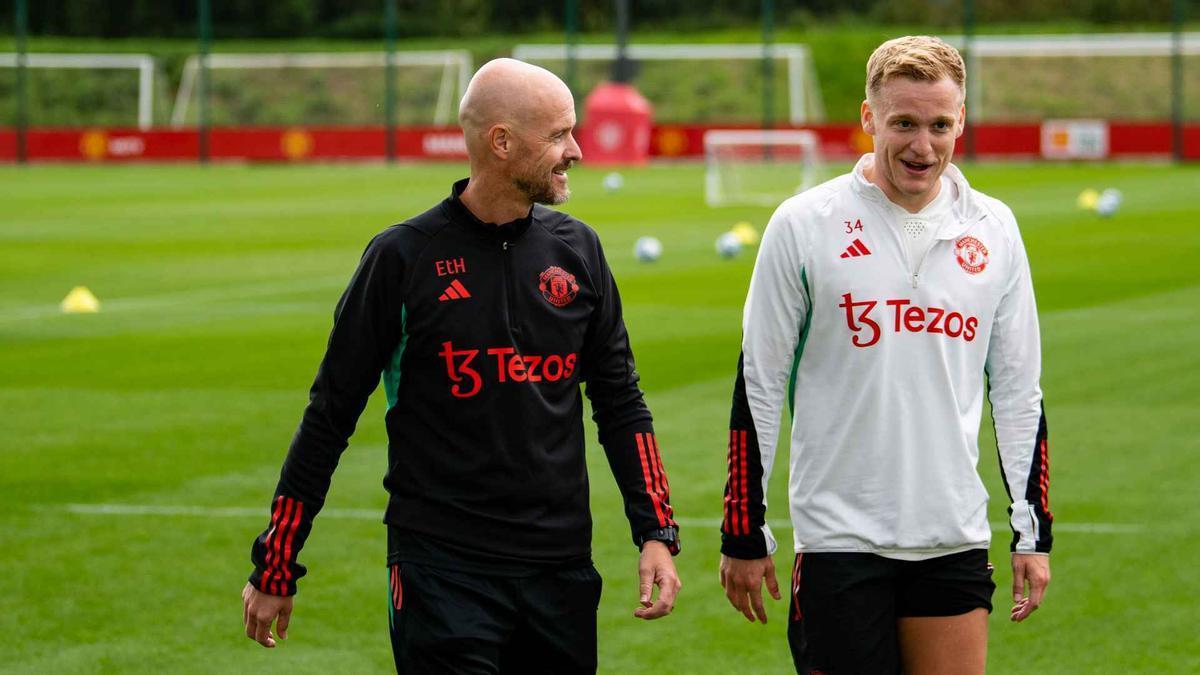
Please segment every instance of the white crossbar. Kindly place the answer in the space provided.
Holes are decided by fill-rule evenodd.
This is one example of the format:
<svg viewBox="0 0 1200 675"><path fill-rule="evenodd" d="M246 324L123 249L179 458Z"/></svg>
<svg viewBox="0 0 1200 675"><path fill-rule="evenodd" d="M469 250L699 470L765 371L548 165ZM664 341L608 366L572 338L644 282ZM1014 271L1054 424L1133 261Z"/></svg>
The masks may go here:
<svg viewBox="0 0 1200 675"><path fill-rule="evenodd" d="M149 129L153 123L153 96L155 65L155 58L145 54L73 54L51 53L25 53L25 67L44 69L137 69L139 76L138 109L138 127L143 130ZM15 53L0 53L0 67L17 67L19 55Z"/></svg>

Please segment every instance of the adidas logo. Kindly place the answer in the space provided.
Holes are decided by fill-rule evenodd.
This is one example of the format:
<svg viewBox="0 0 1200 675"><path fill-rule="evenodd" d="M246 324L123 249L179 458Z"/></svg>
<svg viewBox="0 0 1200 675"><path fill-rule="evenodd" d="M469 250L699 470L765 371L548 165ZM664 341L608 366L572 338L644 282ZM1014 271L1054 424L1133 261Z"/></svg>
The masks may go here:
<svg viewBox="0 0 1200 675"><path fill-rule="evenodd" d="M454 279L444 292L440 295L438 299L443 302L452 300L456 300L470 298L471 295L462 283L458 279Z"/></svg>
<svg viewBox="0 0 1200 675"><path fill-rule="evenodd" d="M871 252L860 239L855 239L851 245L847 247L846 251L841 254L839 258L847 258L871 255Z"/></svg>

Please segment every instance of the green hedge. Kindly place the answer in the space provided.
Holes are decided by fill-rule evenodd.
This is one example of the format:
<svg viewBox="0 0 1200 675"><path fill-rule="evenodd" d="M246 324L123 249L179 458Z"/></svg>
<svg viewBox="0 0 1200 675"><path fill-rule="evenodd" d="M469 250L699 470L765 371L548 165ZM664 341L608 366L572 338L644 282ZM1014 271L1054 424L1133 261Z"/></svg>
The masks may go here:
<svg viewBox="0 0 1200 675"><path fill-rule="evenodd" d="M983 100L977 102L993 119L1036 118L1052 115L1105 116L1135 119L1162 118L1168 109L1166 60L1114 59L1107 68L1086 62L990 63ZM286 77L259 75L238 80L228 73L214 71L212 120L218 124L377 124L382 122L382 74L359 73L358 79L296 72ZM689 122L756 122L762 119L762 76L757 63L660 64L642 63L637 85L655 104L659 121ZM902 25L852 22L810 24L782 22L776 29L776 41L806 43L812 52L827 116L832 122L857 120L867 56L881 41L902 34L959 32L927 24ZM30 121L37 126L133 124L135 112L135 75L128 73L30 71ZM34 52L133 52L154 54L159 64L156 124L166 124L186 58L196 50L194 39L139 39L53 38L33 37L28 44ZM401 49L468 49L477 65L496 56L508 55L516 43L560 43L564 36L557 31L509 35L497 32L476 39L409 38L399 41ZM221 40L214 43L213 52L368 51L381 49L382 40ZM400 123L430 123L437 82L426 76L400 71ZM762 39L758 28L736 27L705 31L638 31L633 42L746 43ZM987 24L989 33L1095 32L1112 28L1074 21L1043 24ZM1200 58L1187 58L1187 117L1200 120ZM15 115L12 69L0 69L0 125L12 125ZM580 98L605 74L602 66L580 63L578 84ZM777 68L774 120L787 119L783 67ZM608 33L586 33L583 42L611 42ZM1164 30L1160 24L1122 26L1132 30ZM13 49L12 40L0 37L0 52Z"/></svg>
<svg viewBox="0 0 1200 675"><path fill-rule="evenodd" d="M210 0L215 35L230 38L376 38L381 32L384 0ZM34 35L92 36L109 38L146 37L190 37L196 34L197 0L166 2L159 0L29 0L29 27ZM497 33L526 33L532 31L561 31L564 27L566 1L536 0L397 0L398 28L403 36L482 37ZM1171 0L973 0L979 22L1052 22L1077 20L1106 25L1170 21ZM775 16L781 23L815 25L839 18L860 22L919 23L943 27L959 25L965 0L774 0ZM642 30L718 30L728 26L754 26L761 20L761 3L720 0L643 0L630 2L632 26ZM613 0L576 0L579 24L587 31L609 31L614 23ZM15 2L0 2L0 31L12 30ZM1200 0L1183 0L1193 19L1200 10Z"/></svg>

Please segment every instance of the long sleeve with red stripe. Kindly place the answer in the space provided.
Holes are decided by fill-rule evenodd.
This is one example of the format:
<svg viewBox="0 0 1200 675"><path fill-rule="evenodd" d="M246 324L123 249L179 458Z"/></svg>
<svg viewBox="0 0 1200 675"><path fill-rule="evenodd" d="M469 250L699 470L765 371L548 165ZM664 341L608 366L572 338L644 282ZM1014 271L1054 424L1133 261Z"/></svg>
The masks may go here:
<svg viewBox="0 0 1200 675"><path fill-rule="evenodd" d="M332 475L372 391L377 388L384 363L396 347L403 330L400 312L380 312L380 307L401 307L400 299L392 297L404 270L392 238L406 236L403 229L393 228L378 235L367 248L352 279L337 306L326 352L310 391L310 401L290 446L273 499L270 525L253 543L251 555L254 568L249 581L260 591L276 595L294 595L297 581L307 570L297 559L328 491Z"/></svg>
<svg viewBox="0 0 1200 675"><path fill-rule="evenodd" d="M1047 427L1040 384L1041 358L1038 318L1028 257L1017 233L1009 273L1010 282L998 305L988 348L986 367L988 389L1002 474L1011 503L1008 510L1013 533L1012 550L1019 553L1049 553L1053 543L1052 528L1053 516L1049 507L1049 452Z"/></svg>
<svg viewBox="0 0 1200 675"><path fill-rule="evenodd" d="M763 465L753 418L747 401L744 374L744 356L739 356L738 371L734 390L729 433L727 465L728 470L722 521L722 553L734 558L755 559L766 557L771 551L764 530L766 505L763 492Z"/></svg>
<svg viewBox="0 0 1200 675"><path fill-rule="evenodd" d="M586 394L591 401L600 439L622 495L634 542L640 542L640 536L654 530L669 527L678 529L670 502L668 481L657 440L654 434L651 415L644 401L623 316L619 292L606 260L600 250L599 278L594 283L605 292L589 326L582 354L582 370Z"/></svg>

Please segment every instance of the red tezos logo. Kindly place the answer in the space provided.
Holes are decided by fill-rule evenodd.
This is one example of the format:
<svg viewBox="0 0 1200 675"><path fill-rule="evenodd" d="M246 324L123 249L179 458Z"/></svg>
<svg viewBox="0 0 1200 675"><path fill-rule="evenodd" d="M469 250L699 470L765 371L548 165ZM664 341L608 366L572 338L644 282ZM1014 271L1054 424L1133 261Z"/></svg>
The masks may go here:
<svg viewBox="0 0 1200 675"><path fill-rule="evenodd" d="M473 348L455 349L451 341L442 342L442 349L438 354L445 362L446 373L450 383L450 394L456 398L470 398L480 393L491 370L487 365L488 356L493 361L496 374L495 382L500 383L516 382L525 383L557 382L561 380L568 380L574 375L578 357L576 353L540 355L518 353L515 347L495 347L482 350ZM483 362L478 368L473 364L482 351L486 351L486 357L481 358Z"/></svg>
<svg viewBox="0 0 1200 675"><path fill-rule="evenodd" d="M539 289L546 300L556 307L563 307L574 300L579 290L579 286L575 276L556 266L552 266L542 272L539 278Z"/></svg>
<svg viewBox="0 0 1200 675"><path fill-rule="evenodd" d="M956 241L955 248L956 260L965 271L970 274L978 274L984 270L988 262L988 251L985 245L979 240L970 236L965 236Z"/></svg>
<svg viewBox="0 0 1200 675"><path fill-rule="evenodd" d="M472 367L472 363L479 353L479 349L471 349L455 350L451 341L443 342L443 350L437 355L445 359L446 371L451 383L451 394L457 398L467 398L475 396L483 386L479 371Z"/></svg>
<svg viewBox="0 0 1200 675"><path fill-rule="evenodd" d="M857 302L853 300L851 292L842 295L843 302L837 306L845 309L847 324L852 333L851 340L854 346L862 348L874 345L880 339L880 328L878 323L870 318L871 313L877 305L877 301L872 300ZM865 335L861 340L859 334L864 331L869 331L869 335Z"/></svg>
<svg viewBox="0 0 1200 675"><path fill-rule="evenodd" d="M875 345L889 326L894 333L917 333L936 334L972 342L977 335L979 321L976 317L934 306L921 306L913 304L908 298L889 299L883 302L887 307L881 311L883 324L875 320L875 310L879 303L876 299L855 301L851 293L844 293L838 307L844 309L848 328L851 332L851 342L855 347L864 348ZM889 312L892 320L887 322Z"/></svg>

